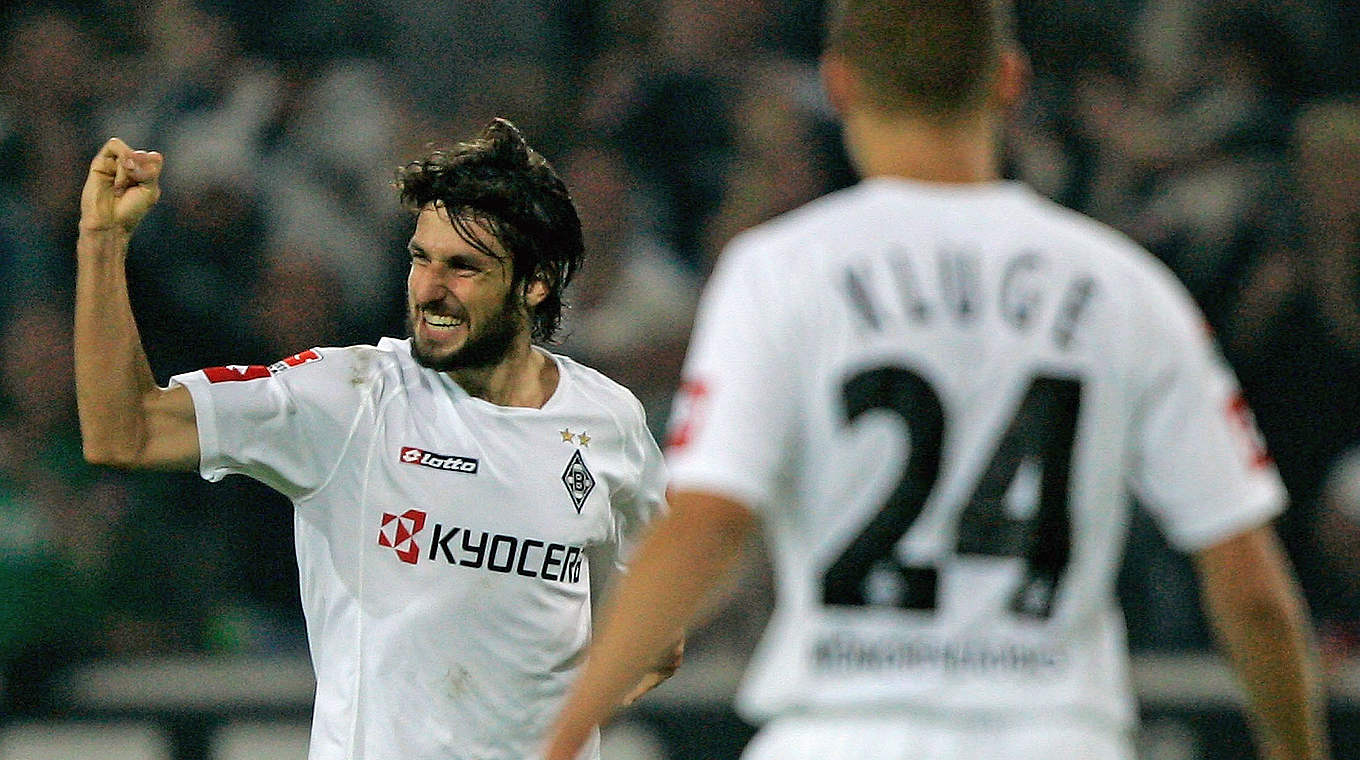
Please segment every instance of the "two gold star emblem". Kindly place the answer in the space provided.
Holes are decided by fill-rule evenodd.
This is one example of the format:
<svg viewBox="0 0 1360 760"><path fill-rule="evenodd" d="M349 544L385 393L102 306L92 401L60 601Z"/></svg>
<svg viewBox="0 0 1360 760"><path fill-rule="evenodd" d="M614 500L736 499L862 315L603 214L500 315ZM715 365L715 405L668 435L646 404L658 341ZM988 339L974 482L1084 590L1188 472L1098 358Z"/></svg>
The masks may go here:
<svg viewBox="0 0 1360 760"><path fill-rule="evenodd" d="M574 440L582 446L588 446L591 439L586 433L575 434L568 429L559 430L563 442L571 442Z"/></svg>

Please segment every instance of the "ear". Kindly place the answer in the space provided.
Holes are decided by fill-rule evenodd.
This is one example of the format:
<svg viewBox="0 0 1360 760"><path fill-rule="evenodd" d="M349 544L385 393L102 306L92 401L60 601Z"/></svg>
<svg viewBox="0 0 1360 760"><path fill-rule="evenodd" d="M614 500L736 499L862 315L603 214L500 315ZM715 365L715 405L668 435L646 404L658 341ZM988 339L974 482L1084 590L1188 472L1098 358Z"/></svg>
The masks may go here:
<svg viewBox="0 0 1360 760"><path fill-rule="evenodd" d="M856 99L858 84L854 71L842 56L829 52L823 54L820 60L820 72L822 83L830 103L837 114L843 119Z"/></svg>
<svg viewBox="0 0 1360 760"><path fill-rule="evenodd" d="M1002 50L995 90L997 103L1003 111L1009 112L1019 107L1027 92L1032 73L1029 58L1020 48L1012 46Z"/></svg>
<svg viewBox="0 0 1360 760"><path fill-rule="evenodd" d="M550 290L547 282L540 277L536 277L527 281L524 287L524 300L526 305L531 310L535 308L548 297Z"/></svg>

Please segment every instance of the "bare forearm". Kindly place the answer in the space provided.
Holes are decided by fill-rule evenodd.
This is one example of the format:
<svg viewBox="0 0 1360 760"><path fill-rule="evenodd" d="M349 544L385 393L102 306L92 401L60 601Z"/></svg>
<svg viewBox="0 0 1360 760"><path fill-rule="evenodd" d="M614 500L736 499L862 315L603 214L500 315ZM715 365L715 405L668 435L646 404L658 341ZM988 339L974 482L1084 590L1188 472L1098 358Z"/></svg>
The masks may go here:
<svg viewBox="0 0 1360 760"><path fill-rule="evenodd" d="M85 453L93 461L115 464L129 462L145 447L148 431L143 405L145 397L156 390L155 380L145 354L130 305L125 268L129 235L121 231L82 231L79 238L74 332L76 392Z"/></svg>
<svg viewBox="0 0 1360 760"><path fill-rule="evenodd" d="M1272 529L1265 526L1235 536L1197 555L1207 614L1221 645L1246 690L1250 710L1265 756L1271 760L1323 760L1330 757L1325 725L1325 697L1310 624L1293 572Z"/></svg>
<svg viewBox="0 0 1360 760"><path fill-rule="evenodd" d="M1319 760L1329 756L1325 730L1325 698L1309 628L1300 605L1291 604L1248 613L1232 620L1222 615L1217 630L1221 646L1237 671L1246 691L1250 710L1255 719L1265 755L1272 760Z"/></svg>

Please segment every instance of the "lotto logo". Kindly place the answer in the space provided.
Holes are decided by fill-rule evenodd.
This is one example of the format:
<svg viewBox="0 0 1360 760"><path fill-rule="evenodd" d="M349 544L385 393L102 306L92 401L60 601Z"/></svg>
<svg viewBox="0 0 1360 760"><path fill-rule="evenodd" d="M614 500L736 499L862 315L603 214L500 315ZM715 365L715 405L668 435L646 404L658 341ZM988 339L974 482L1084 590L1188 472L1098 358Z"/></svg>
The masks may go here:
<svg viewBox="0 0 1360 760"><path fill-rule="evenodd" d="M419 545L415 542L415 537L423 529L426 519L426 512L414 509L410 509L399 515L383 512L381 528L377 543L382 547L392 548L400 560L409 564L417 564L420 553Z"/></svg>
<svg viewBox="0 0 1360 760"><path fill-rule="evenodd" d="M439 470L472 474L477 474L479 461L475 458L452 455L437 454L413 447L401 447L399 455L399 461L406 464L414 464Z"/></svg>

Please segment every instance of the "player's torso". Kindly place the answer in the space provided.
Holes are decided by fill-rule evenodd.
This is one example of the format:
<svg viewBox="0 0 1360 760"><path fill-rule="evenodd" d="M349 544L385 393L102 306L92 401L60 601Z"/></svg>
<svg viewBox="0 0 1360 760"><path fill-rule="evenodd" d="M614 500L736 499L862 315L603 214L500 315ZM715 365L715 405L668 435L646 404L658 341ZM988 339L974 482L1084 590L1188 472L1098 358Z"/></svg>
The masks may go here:
<svg viewBox="0 0 1360 760"><path fill-rule="evenodd" d="M590 550L613 538L612 496L630 476L618 425L607 410L586 403L567 389L544 409L506 409L453 393L445 382L395 384L390 378L376 397L372 428L356 435L331 482L314 499L298 504L299 557L303 567L303 589L322 689L366 700L351 747L401 746L419 756L422 748L444 757L508 757L548 715L589 636ZM405 727L387 727L393 715L401 715Z"/></svg>
<svg viewBox="0 0 1360 760"><path fill-rule="evenodd" d="M1043 223L1016 218L1026 205L1004 197L998 203L916 209L895 216L879 208L855 226L864 233L819 260L815 275L789 284L791 298L815 301L790 332L806 336L806 368L796 381L807 399L789 482L789 510L774 509L771 527L785 584L780 593L786 619L776 619L766 650L792 644L819 700L834 702L919 700L940 706L1021 703L1036 696L1035 688L1080 691L1072 673L1093 666L1103 674L1115 645L1110 593L1126 520L1121 472L1128 424L1117 318L1121 310L1098 263L1073 254L1069 242L1045 239Z"/></svg>

